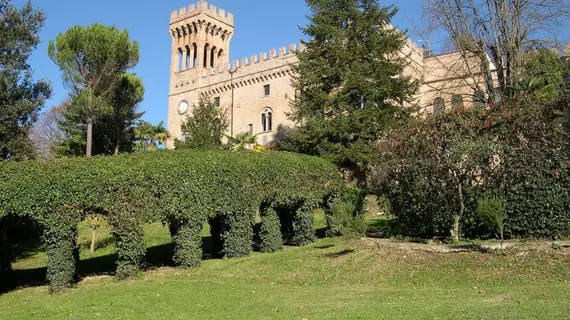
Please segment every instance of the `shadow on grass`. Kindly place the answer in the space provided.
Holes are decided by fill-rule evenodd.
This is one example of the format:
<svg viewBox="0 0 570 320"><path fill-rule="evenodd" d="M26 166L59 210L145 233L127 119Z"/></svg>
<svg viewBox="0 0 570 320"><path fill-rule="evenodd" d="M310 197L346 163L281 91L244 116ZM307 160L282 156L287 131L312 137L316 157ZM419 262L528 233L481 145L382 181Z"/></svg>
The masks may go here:
<svg viewBox="0 0 570 320"><path fill-rule="evenodd" d="M117 256L115 253L103 256L90 258L79 261L78 266L78 271L80 278L107 275L114 275L116 267ZM21 269L13 270L10 274L10 280L7 292L20 288L42 286L48 284L46 278L47 267L41 267L30 269ZM171 242L163 245L147 248L146 261L146 270L162 267L173 267L172 257L175 248ZM30 244L26 244L25 249L23 245L15 254L16 259L25 259L33 256L44 249L43 245L39 244L35 245ZM212 237L208 236L202 238L203 256L204 260L214 259L215 255L213 251L214 247ZM82 250L89 250L89 248L82 248ZM112 241L107 244L112 244Z"/></svg>
<svg viewBox="0 0 570 320"><path fill-rule="evenodd" d="M325 255L326 257L331 258L337 258L348 255L355 252L355 250L351 249L346 249L339 252L333 253L329 253Z"/></svg>
<svg viewBox="0 0 570 320"><path fill-rule="evenodd" d="M318 249L322 249L323 250L328 249L336 246L332 244L328 244L330 245L317 246L314 248Z"/></svg>
<svg viewBox="0 0 570 320"><path fill-rule="evenodd" d="M23 242L12 244L12 252L13 260L22 260L30 258L41 252L45 250L45 245L38 239L34 239L32 240L28 240Z"/></svg>

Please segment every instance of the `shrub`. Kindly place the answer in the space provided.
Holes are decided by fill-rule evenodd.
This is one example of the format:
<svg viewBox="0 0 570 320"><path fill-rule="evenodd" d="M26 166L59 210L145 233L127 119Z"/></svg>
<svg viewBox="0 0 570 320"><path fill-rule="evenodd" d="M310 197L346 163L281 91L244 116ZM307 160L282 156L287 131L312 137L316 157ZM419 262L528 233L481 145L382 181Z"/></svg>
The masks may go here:
<svg viewBox="0 0 570 320"><path fill-rule="evenodd" d="M438 236L451 237L456 241L460 234L471 237L483 237L489 234L477 210L477 200L482 195L490 193L499 195L508 216L505 232L517 237L532 238L557 238L570 235L570 220L568 194L570 185L565 151L566 137L562 124L566 102L551 104L533 104L526 101L508 101L501 105L474 110L459 110L435 117L415 121L398 133L388 137L379 143L371 181L375 193L388 197L395 220L394 225L398 233L409 236L429 237Z"/></svg>
<svg viewBox="0 0 570 320"><path fill-rule="evenodd" d="M352 186L344 186L339 194L335 199L343 202L352 204L357 215L364 215L366 210L366 198L368 194L368 191L364 189ZM330 207L325 208L325 216L327 227L327 236L332 237L338 235L342 233L339 227L336 226L333 220L333 214Z"/></svg>
<svg viewBox="0 0 570 320"><path fill-rule="evenodd" d="M202 257L202 238L201 233L203 224L198 221L193 222L187 221L173 221L170 225L171 234L174 245L174 254L173 261L177 266L185 268L194 268L199 267Z"/></svg>
<svg viewBox="0 0 570 320"><path fill-rule="evenodd" d="M359 238L365 235L367 230L367 225L365 220L362 215L358 210L356 206L352 203L340 201L336 201L331 205L332 219L333 223L338 229L340 234L349 238Z"/></svg>
<svg viewBox="0 0 570 320"><path fill-rule="evenodd" d="M492 198L483 198L478 200L477 212L485 224L489 227L497 231L498 231L501 242L501 248L504 240L505 221L507 218L507 213L503 201L496 197Z"/></svg>
<svg viewBox="0 0 570 320"><path fill-rule="evenodd" d="M283 236L281 232L281 223L277 211L273 208L268 205L263 205L261 211L260 216L261 216L260 239L260 252L275 252L281 250L283 247Z"/></svg>
<svg viewBox="0 0 570 320"><path fill-rule="evenodd" d="M303 203L297 207L296 214L293 220L293 243L300 246L307 245L313 243L315 237L315 233L313 227L313 218L314 214L313 212L317 206L311 205L308 203Z"/></svg>

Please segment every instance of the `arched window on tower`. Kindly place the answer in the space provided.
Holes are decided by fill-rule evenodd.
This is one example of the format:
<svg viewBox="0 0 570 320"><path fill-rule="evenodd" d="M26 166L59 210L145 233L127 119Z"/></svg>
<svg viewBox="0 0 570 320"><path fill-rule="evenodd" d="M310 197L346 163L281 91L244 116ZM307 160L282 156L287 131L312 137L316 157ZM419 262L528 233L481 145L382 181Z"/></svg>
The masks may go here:
<svg viewBox="0 0 570 320"><path fill-rule="evenodd" d="M210 67L213 68L215 67L216 55L217 48L214 46L211 50Z"/></svg>
<svg viewBox="0 0 570 320"><path fill-rule="evenodd" d="M183 52L181 48L179 48L178 51L178 72L182 71L183 69Z"/></svg>
<svg viewBox="0 0 570 320"><path fill-rule="evenodd" d="M192 45L192 68L196 68L198 67L197 54L197 45L198 44L194 43Z"/></svg>
<svg viewBox="0 0 570 320"><path fill-rule="evenodd" d="M191 50L189 46L186 46L186 59L185 63L186 65L186 69L188 69L192 68L192 63Z"/></svg>
<svg viewBox="0 0 570 320"><path fill-rule="evenodd" d="M204 47L203 63L203 67L206 68L208 67L208 60L210 48L209 44L206 44Z"/></svg>
<svg viewBox="0 0 570 320"><path fill-rule="evenodd" d="M433 104L434 112L435 115L440 115L444 113L445 109L445 102L443 98L442 97L438 97L434 100Z"/></svg>
<svg viewBox="0 0 570 320"><path fill-rule="evenodd" d="M217 59L220 60L223 56L224 53L223 49L219 49L217 55Z"/></svg>
<svg viewBox="0 0 570 320"><path fill-rule="evenodd" d="M452 98L451 102L453 110L463 108L463 99L461 95L457 94L456 94L452 96Z"/></svg>
<svg viewBox="0 0 570 320"><path fill-rule="evenodd" d="M273 113L271 108L266 108L262 111L261 116L261 132L269 132L273 130Z"/></svg>

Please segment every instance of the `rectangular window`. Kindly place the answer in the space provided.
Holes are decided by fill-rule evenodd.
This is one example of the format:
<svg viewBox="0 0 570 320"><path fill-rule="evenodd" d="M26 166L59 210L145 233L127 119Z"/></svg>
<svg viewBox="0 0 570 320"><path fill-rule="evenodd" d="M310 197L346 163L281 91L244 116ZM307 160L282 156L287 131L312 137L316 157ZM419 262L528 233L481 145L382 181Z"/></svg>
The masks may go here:
<svg viewBox="0 0 570 320"><path fill-rule="evenodd" d="M248 126L248 130L249 134L253 135L253 124L249 124Z"/></svg>
<svg viewBox="0 0 570 320"><path fill-rule="evenodd" d="M220 107L220 97L218 96L219 97L215 97L214 102L214 103L216 107Z"/></svg>
<svg viewBox="0 0 570 320"><path fill-rule="evenodd" d="M270 85L264 85L264 96L270 96Z"/></svg>

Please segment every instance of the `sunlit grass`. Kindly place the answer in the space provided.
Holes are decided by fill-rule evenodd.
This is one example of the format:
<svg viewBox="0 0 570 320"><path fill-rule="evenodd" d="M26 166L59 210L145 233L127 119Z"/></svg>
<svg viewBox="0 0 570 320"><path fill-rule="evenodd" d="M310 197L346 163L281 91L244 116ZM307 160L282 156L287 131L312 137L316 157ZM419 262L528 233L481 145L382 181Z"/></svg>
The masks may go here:
<svg viewBox="0 0 570 320"><path fill-rule="evenodd" d="M186 270L169 267L154 267L139 278L119 283L111 277L84 279L75 289L56 295L49 295L45 286L20 289L0 297L0 319L365 319L565 319L570 312L567 298L570 294L570 250L510 250L508 254L472 252L447 254L408 249L388 243L378 245L370 240L347 241L346 239L322 239L307 247L286 247L284 251L272 254L254 253L250 258L223 260L204 260L200 269ZM113 260L106 258L114 253L113 243L104 240L110 237L108 228L99 229L98 237L105 245L92 254L88 250L91 232L83 225L80 231L82 266L105 262L100 269L112 271ZM145 226L146 240L150 252L165 259L172 254L168 229L159 224ZM14 263L17 272L45 266L45 253L39 251ZM320 212L315 219L316 228L324 226L324 217ZM376 217L371 225L381 225L384 218Z"/></svg>

